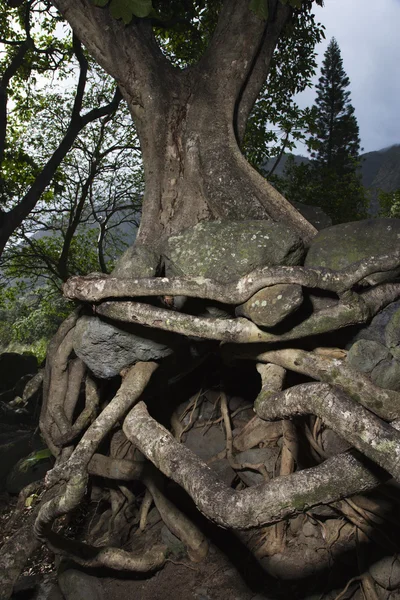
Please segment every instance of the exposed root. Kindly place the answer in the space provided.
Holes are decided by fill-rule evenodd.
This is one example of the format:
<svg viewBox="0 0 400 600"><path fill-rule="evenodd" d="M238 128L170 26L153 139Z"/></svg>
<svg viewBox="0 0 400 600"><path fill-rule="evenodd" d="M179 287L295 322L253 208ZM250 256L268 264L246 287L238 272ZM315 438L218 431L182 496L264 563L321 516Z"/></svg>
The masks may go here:
<svg viewBox="0 0 400 600"><path fill-rule="evenodd" d="M98 302L108 298L130 298L148 296L186 296L213 300L228 304L242 304L263 288L278 284L298 284L305 287L316 288L341 294L352 288L366 277L379 272L390 271L399 265L400 253L396 252L391 255L366 258L339 271L323 268L280 266L257 269L233 283L223 284L215 280L200 277L123 279L94 275L72 277L63 285L63 293L68 299L89 302Z"/></svg>
<svg viewBox="0 0 400 600"><path fill-rule="evenodd" d="M346 396L343 391L333 388L329 384L315 383L297 385L265 400L261 395L256 399L255 408L257 415L264 419L288 418L296 415L313 414L319 416L328 427L332 429L369 458L385 469L399 481L400 477L400 433L395 429Z"/></svg>
<svg viewBox="0 0 400 600"><path fill-rule="evenodd" d="M34 526L35 535L40 541L45 541L53 551L68 555L72 554L73 558L81 564L93 566L110 566L124 570L135 568L147 570L155 568L164 562L166 552L158 550L148 558L142 557L138 559L123 551L113 548L94 548L85 544L71 541L52 531L52 524L60 516L71 512L81 501L85 495L88 478L88 466L94 455L100 443L119 419L123 417L132 406L139 399L157 366L155 363L138 363L127 372L119 390L114 398L85 433L74 452L66 463L59 464L48 474L47 481L48 485L53 485L62 480L66 481L65 489L62 494L45 503L40 510Z"/></svg>
<svg viewBox="0 0 400 600"><path fill-rule="evenodd" d="M314 313L304 321L287 332L279 335L264 331L251 322L244 318L228 319L197 317L152 306L148 304L130 301L106 301L96 307L97 314L119 321L138 324L184 335L236 343L254 343L258 342L273 343L301 338L333 331L351 325L365 323L387 305L400 297L400 284L383 284L360 294L353 293L343 297L338 304L330 308Z"/></svg>
<svg viewBox="0 0 400 600"><path fill-rule="evenodd" d="M316 352L309 352L299 349L285 349L253 353L251 347L242 348L230 346L224 349L224 353L227 358L251 358L259 362L272 363L289 370L309 376L317 380L340 387L352 398L385 420L392 420L400 417L400 393L395 391L381 388L375 385L367 375L353 368L343 360Z"/></svg>
<svg viewBox="0 0 400 600"><path fill-rule="evenodd" d="M376 487L379 481L355 456L349 453L335 456L321 465L283 477L279 477L264 484L240 491L233 490L221 482L208 466L188 449L177 442L165 428L150 417L142 401L133 408L125 419L123 427L125 434L140 451L167 476L183 487L192 498L201 512L210 519L225 527L236 529L245 529L273 523L319 504L326 504L347 496Z"/></svg>

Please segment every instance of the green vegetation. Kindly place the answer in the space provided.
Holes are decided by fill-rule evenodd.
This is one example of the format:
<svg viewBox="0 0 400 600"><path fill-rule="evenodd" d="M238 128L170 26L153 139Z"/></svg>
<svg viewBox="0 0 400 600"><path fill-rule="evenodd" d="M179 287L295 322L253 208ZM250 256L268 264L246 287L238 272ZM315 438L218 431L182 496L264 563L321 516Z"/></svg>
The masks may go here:
<svg viewBox="0 0 400 600"><path fill-rule="evenodd" d="M367 199L366 193L361 183L361 178L358 170L360 146L359 131L353 108L350 102L350 93L347 89L350 84L349 79L345 73L339 47L334 37L326 50L317 90L317 98L311 114L315 119L311 121L307 142L312 159L310 163L296 165L293 159L288 160L283 179L277 178L276 185L290 200L321 207L332 219L333 223L346 222L366 218Z"/></svg>

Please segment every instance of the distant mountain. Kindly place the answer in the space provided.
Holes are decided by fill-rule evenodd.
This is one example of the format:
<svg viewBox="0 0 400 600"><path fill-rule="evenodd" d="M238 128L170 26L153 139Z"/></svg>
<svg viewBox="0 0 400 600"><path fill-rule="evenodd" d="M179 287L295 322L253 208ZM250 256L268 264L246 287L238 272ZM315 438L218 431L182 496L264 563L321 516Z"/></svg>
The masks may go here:
<svg viewBox="0 0 400 600"><path fill-rule="evenodd" d="M361 168L362 182L365 187L370 190L371 199L370 208L371 214L377 214L379 210L378 192L382 191L388 192L400 189L400 144L361 155ZM284 155L281 160L274 173L281 176L283 175L288 155ZM296 164L307 163L310 159L299 155L295 155L295 160ZM268 171L273 165L275 161L272 159L264 164L264 169Z"/></svg>

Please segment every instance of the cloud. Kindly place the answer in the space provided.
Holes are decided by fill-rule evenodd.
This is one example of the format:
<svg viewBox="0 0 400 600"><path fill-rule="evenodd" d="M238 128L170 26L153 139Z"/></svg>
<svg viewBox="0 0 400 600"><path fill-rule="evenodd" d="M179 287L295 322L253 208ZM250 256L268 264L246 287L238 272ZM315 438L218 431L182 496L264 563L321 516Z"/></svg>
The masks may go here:
<svg viewBox="0 0 400 600"><path fill-rule="evenodd" d="M361 144L366 152L383 148L400 142L400 38L399 34L400 16L400 0L326 0L323 8L316 6L314 10L317 19L325 26L326 40L317 47L319 64L320 66L329 40L335 36L341 51L344 69L350 79L351 101L354 107L360 130ZM315 90L308 90L298 97L299 105L308 106L314 102ZM318 81L319 72L314 80Z"/></svg>

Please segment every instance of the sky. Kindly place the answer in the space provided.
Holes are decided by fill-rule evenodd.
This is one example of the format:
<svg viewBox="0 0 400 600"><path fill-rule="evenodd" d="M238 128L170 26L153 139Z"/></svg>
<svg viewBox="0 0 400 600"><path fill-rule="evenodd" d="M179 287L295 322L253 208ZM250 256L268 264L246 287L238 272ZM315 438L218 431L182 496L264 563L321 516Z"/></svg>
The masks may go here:
<svg viewBox="0 0 400 600"><path fill-rule="evenodd" d="M315 6L314 12L317 18L325 27L326 40L317 46L319 68L315 80L317 82L324 53L331 38L335 37L340 47L344 69L350 79L351 102L354 107L360 131L361 145L365 152L377 150L396 144L400 144L400 0L324 0L324 8ZM303 92L296 100L301 107L311 106L315 99L315 89ZM304 146L299 146L298 151L302 154L306 153Z"/></svg>

